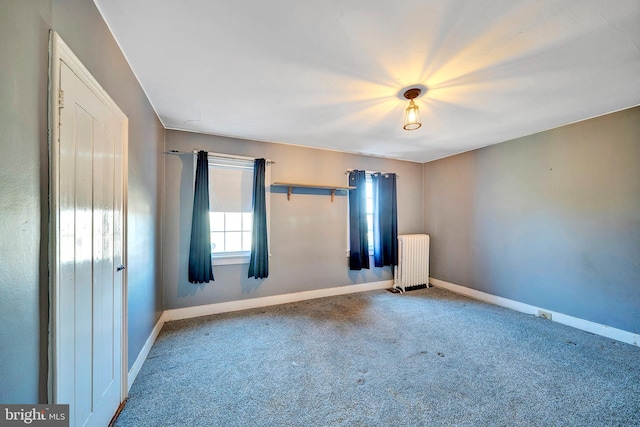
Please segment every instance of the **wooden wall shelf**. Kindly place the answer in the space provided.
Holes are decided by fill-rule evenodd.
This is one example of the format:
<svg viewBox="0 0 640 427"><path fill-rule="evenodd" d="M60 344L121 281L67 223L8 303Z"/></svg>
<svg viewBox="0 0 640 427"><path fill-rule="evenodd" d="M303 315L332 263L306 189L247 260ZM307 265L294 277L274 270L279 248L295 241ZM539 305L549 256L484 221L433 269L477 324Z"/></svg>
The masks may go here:
<svg viewBox="0 0 640 427"><path fill-rule="evenodd" d="M285 187L288 189L287 194L287 200L291 200L291 195L293 191L293 188L307 188L312 189L327 190L331 192L331 201L333 203L336 191L341 190L346 191L357 188L352 186L342 186L320 185L312 184L296 183L276 182L271 185L274 187Z"/></svg>

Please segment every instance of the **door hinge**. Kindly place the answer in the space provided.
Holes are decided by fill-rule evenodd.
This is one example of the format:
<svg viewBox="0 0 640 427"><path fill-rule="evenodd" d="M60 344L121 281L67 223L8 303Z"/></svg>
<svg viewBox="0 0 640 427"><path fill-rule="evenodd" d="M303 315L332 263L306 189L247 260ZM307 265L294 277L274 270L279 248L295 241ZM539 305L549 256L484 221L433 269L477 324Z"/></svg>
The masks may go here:
<svg viewBox="0 0 640 427"><path fill-rule="evenodd" d="M60 109L64 108L64 91L61 89L59 89L59 107Z"/></svg>

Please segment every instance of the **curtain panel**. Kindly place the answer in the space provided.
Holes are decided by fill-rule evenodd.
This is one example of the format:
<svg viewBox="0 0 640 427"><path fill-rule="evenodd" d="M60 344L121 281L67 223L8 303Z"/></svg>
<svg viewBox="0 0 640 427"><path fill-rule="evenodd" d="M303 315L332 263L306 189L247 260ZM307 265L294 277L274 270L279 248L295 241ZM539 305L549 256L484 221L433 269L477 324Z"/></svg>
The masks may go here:
<svg viewBox="0 0 640 427"><path fill-rule="evenodd" d="M349 266L350 270L370 269L369 259L368 234L366 200L366 172L363 170L353 170L349 172L349 186L357 187L349 191L349 235L350 247Z"/></svg>
<svg viewBox="0 0 640 427"><path fill-rule="evenodd" d="M269 271L269 254L268 241L267 218L266 195L265 181L266 167L266 160L262 158L254 161L253 195L252 198L253 220L251 253L248 274L248 278L253 277L257 279L263 279L268 277Z"/></svg>
<svg viewBox="0 0 640 427"><path fill-rule="evenodd" d="M188 279L190 283L207 283L214 280L212 268L210 233L208 173L208 153L204 151L199 151L197 155L197 160L192 217L190 246L188 272Z"/></svg>
<svg viewBox="0 0 640 427"><path fill-rule="evenodd" d="M397 178L395 173L376 173L371 175L373 187L374 219L373 217L374 247L374 263L375 267L393 266L398 265L397 222L397 197L396 184Z"/></svg>

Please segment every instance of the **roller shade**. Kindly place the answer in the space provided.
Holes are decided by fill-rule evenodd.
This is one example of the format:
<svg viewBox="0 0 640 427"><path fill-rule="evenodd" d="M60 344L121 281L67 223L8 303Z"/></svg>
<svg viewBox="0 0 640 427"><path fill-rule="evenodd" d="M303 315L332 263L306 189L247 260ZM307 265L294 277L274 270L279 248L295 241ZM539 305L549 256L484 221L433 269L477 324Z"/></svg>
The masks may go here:
<svg viewBox="0 0 640 427"><path fill-rule="evenodd" d="M253 162L249 161L229 160L225 159L221 160L216 160L209 161L209 179L210 211L215 212L252 212Z"/></svg>

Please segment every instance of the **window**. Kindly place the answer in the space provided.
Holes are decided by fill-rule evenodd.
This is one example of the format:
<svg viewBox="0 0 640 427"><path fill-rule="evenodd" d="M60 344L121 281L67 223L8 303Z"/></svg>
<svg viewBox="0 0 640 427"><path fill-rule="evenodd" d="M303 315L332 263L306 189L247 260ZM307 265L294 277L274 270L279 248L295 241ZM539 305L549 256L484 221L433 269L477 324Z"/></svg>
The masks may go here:
<svg viewBox="0 0 640 427"><path fill-rule="evenodd" d="M373 186L371 176L368 172L366 175L366 213L367 219L368 237L369 255L373 257L374 251L373 223L373 214L374 210L373 205Z"/></svg>
<svg viewBox="0 0 640 427"><path fill-rule="evenodd" d="M253 217L252 211L253 161L217 158L209 158L209 185L211 248L214 264L232 264L249 262L251 246Z"/></svg>
<svg viewBox="0 0 640 427"><path fill-rule="evenodd" d="M357 187L356 191L350 193L349 208L354 207L356 212L349 211L349 224L347 236L347 253L350 269L357 270L364 268L369 268L365 256L374 257L375 264L386 266L392 262L397 263L396 247L392 244L397 234L397 202L395 198L397 174L391 173L371 172L359 170L349 170L349 183ZM356 246L355 251L351 251L352 238ZM366 238L362 229L366 220ZM351 229L352 222L357 229ZM381 252L376 254L376 248ZM390 262L388 258L393 258ZM378 183L375 187L374 182Z"/></svg>
<svg viewBox="0 0 640 427"><path fill-rule="evenodd" d="M373 213L374 211L373 204L373 184L370 173L366 173L365 192L366 190L366 212L368 236L367 235L369 257L374 255ZM347 232L347 244L349 244L349 236Z"/></svg>

